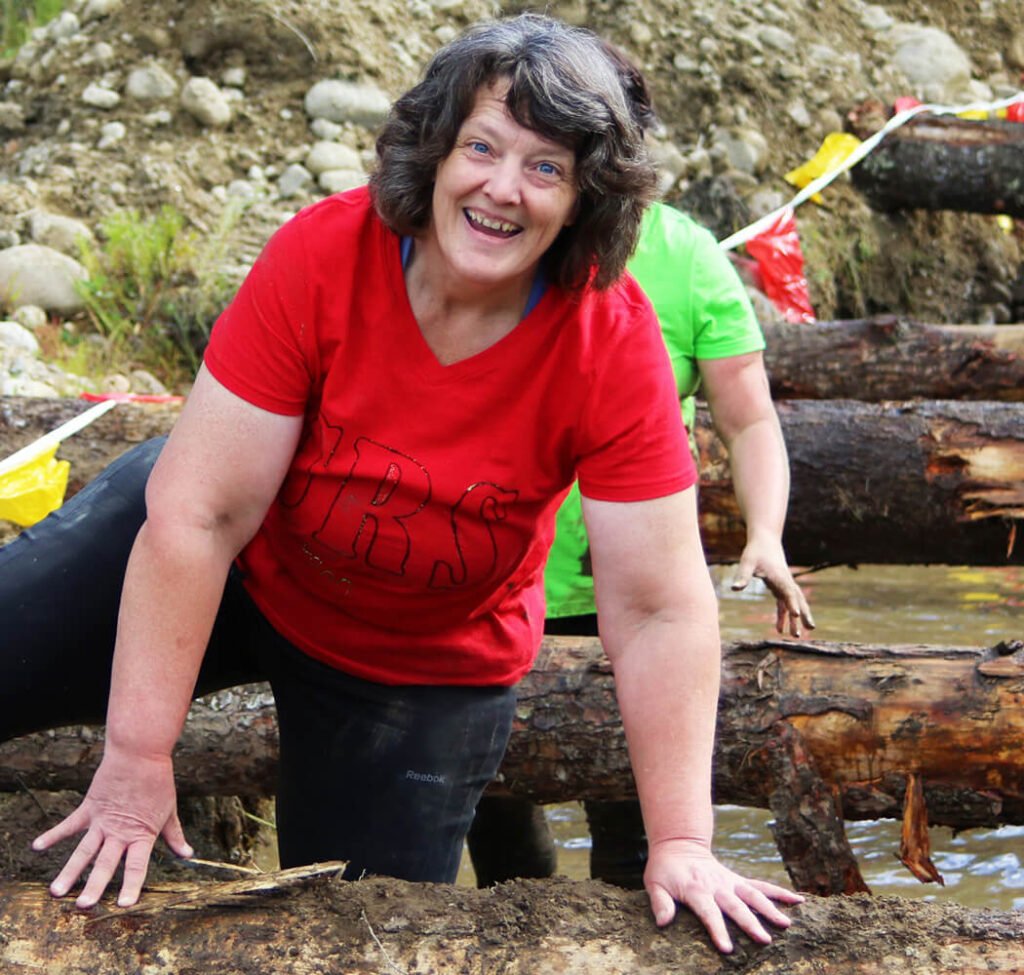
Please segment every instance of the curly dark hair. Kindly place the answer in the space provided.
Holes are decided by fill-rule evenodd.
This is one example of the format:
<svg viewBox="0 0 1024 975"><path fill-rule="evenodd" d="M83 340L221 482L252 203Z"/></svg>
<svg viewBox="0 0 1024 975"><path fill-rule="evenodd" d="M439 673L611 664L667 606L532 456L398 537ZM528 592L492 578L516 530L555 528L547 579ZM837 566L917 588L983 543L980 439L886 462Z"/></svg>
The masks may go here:
<svg viewBox="0 0 1024 975"><path fill-rule="evenodd" d="M578 291L588 284L602 290L618 280L635 246L643 211L654 195L656 175L617 70L601 40L591 32L545 16L529 13L474 25L434 55L421 81L395 102L376 143L378 164L369 182L375 205L384 223L401 236L417 236L429 225L435 172L454 147L458 131L470 112L481 89L497 81L507 83L506 105L511 116L519 124L574 151L578 212L572 224L563 228L542 259L547 278L565 289Z"/></svg>

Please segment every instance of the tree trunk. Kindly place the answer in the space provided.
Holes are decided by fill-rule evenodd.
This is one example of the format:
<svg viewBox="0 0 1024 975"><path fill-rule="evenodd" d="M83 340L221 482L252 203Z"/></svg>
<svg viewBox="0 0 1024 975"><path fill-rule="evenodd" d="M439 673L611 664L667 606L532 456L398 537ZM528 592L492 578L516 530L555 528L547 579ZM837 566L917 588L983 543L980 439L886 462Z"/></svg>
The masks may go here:
<svg viewBox="0 0 1024 975"><path fill-rule="evenodd" d="M766 322L762 324L767 344L765 359L774 399L852 399L870 402L890 400L933 399L1024 401L1024 325L983 326L925 324L889 315L862 320L809 323Z"/></svg>
<svg viewBox="0 0 1024 975"><path fill-rule="evenodd" d="M1024 564L1024 544L1016 545L1017 525L1024 517L1024 408L1014 403L937 401L869 404L847 400L793 400L776 403L788 449L791 469L791 496L783 541L791 564L848 563L990 565ZM733 492L724 448L711 432L709 413L700 410L696 430L701 456L700 523L710 561L727 561L740 552L746 535Z"/></svg>
<svg viewBox="0 0 1024 975"><path fill-rule="evenodd" d="M249 894L240 883L147 891L136 909L120 910L103 906L86 915L50 897L42 885L16 885L0 889L3 935L0 939L0 968L9 975L106 975L153 970L238 975L375 972L402 975L519 975L524 972L560 972L593 975L716 975L726 970L735 975L792 975L799 972L835 971L850 975L904 974L945 975L949 972L1019 973L1024 962L1024 922L1019 912L985 911L885 897L813 898L789 910L794 923L768 946L756 945L733 928L735 951L727 959L717 953L691 913L682 909L676 921L664 929L655 928L644 893L626 891L596 881L522 880L486 890L372 878L352 883L321 873L304 883L292 873L265 876Z"/></svg>
<svg viewBox="0 0 1024 975"><path fill-rule="evenodd" d="M930 823L960 829L1024 823L1024 651L1017 645L988 649L762 641L726 644L715 756L714 790L716 802L768 808L783 777L774 767L779 761L794 768L811 763L828 787L838 791L838 806L846 820L901 818L909 774L919 775ZM610 667L596 638L546 637L535 668L519 685L519 704L511 741L493 793L515 795L547 803L587 798L620 800L635 795ZM177 781L180 794L268 796L274 792L277 757L276 723L270 693L261 684L204 698L194 705L176 752ZM0 791L85 789L101 753L99 730L73 728L30 735L0 745ZM799 733L797 741L781 730L784 724Z"/></svg>
<svg viewBox="0 0 1024 975"><path fill-rule="evenodd" d="M790 454L792 490L784 541L791 564L850 563L997 565L1024 563L1024 545L1016 546L1016 525L1024 516L1024 411L1015 403L947 401L873 404L844 400L778 402L777 407ZM734 562L744 546L745 532L732 489L726 454L712 430L708 411L700 410L696 429L701 455L701 528L709 561ZM72 486L86 483L131 444L169 430L177 413L173 408L126 406L118 407L66 442L58 454L72 460ZM0 457L9 453L84 409L77 400L5 400L0 411Z"/></svg>
<svg viewBox="0 0 1024 975"><path fill-rule="evenodd" d="M873 208L885 211L913 208L962 211L1024 217L1024 125L999 120L981 121L923 114L912 119L885 137L865 159L851 169L852 184L864 193Z"/></svg>

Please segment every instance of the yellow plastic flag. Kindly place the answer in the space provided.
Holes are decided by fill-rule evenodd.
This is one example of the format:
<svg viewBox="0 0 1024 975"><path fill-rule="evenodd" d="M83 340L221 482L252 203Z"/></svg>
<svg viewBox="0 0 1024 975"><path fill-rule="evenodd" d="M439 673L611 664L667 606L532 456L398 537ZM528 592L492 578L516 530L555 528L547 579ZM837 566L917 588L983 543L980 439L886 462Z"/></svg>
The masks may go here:
<svg viewBox="0 0 1024 975"><path fill-rule="evenodd" d="M802 189L814 180L839 168L850 154L860 145L860 140L852 134L835 132L826 136L814 157L801 166L785 174L786 181ZM810 198L819 205L824 202L820 193L815 193Z"/></svg>
<svg viewBox="0 0 1024 975"><path fill-rule="evenodd" d="M55 459L58 443L33 459L25 462L10 472L0 477L0 518L24 527L31 526L62 505L68 481L70 466L68 461Z"/></svg>
<svg viewBox="0 0 1024 975"><path fill-rule="evenodd" d="M68 481L70 466L69 462L56 459L55 454L63 440L77 432L115 406L113 401L100 403L11 455L0 462L0 518L26 528L34 524L62 505Z"/></svg>

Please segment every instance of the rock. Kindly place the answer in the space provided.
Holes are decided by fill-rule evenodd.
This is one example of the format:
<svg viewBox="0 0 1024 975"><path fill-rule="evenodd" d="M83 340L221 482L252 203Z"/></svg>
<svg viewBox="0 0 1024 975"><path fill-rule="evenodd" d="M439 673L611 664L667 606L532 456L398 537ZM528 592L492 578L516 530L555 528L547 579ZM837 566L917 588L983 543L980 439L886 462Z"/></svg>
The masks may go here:
<svg viewBox="0 0 1024 975"><path fill-rule="evenodd" d="M116 91L92 81L84 90L81 97L84 103L93 107L108 110L116 106L121 101L121 97Z"/></svg>
<svg viewBox="0 0 1024 975"><path fill-rule="evenodd" d="M938 87L946 92L955 93L961 91L971 78L970 60L949 34L937 28L915 25L901 24L894 27L891 32L892 39L896 47L893 63L915 86L922 90L930 86Z"/></svg>
<svg viewBox="0 0 1024 975"><path fill-rule="evenodd" d="M0 303L16 306L28 304L36 305L46 310L67 314L76 313L84 307L84 303L74 284L89 277L84 267L72 258L44 245L32 243L16 246L0 252Z"/></svg>
<svg viewBox="0 0 1024 975"><path fill-rule="evenodd" d="M81 25L78 17L71 10L64 10L48 23L46 29L46 34L49 40L57 40L71 37L79 32Z"/></svg>
<svg viewBox="0 0 1024 975"><path fill-rule="evenodd" d="M11 314L11 319L33 332L47 323L48 317L44 309L38 306L32 305L22 305L14 310Z"/></svg>
<svg viewBox="0 0 1024 975"><path fill-rule="evenodd" d="M3 319L0 323L0 346L6 347L6 349L35 356L39 354L41 350L39 343L31 331L16 321Z"/></svg>
<svg viewBox="0 0 1024 975"><path fill-rule="evenodd" d="M283 199L289 199L306 190L313 181L314 177L305 167L297 163L293 163L285 169L278 181L278 195Z"/></svg>
<svg viewBox="0 0 1024 975"><path fill-rule="evenodd" d="M230 104L219 87L210 79L202 77L193 77L186 83L181 94L181 104L185 110L203 125L212 128L224 128L232 121L232 111Z"/></svg>
<svg viewBox="0 0 1024 975"><path fill-rule="evenodd" d="M9 101L0 101L0 131L15 133L23 131L26 126L24 110L20 103Z"/></svg>
<svg viewBox="0 0 1024 975"><path fill-rule="evenodd" d="M14 396L48 398L56 397L60 395L56 388L41 381L25 377L5 377L0 382L0 396Z"/></svg>
<svg viewBox="0 0 1024 975"><path fill-rule="evenodd" d="M102 392L107 393L126 394L132 392L132 387L130 379L122 374L112 374L103 378L100 385Z"/></svg>
<svg viewBox="0 0 1024 975"><path fill-rule="evenodd" d="M323 118L336 123L351 122L368 127L375 127L385 119L390 109L391 100L380 90L372 86L339 80L328 79L316 83L307 93L304 99L304 107L307 115L314 119Z"/></svg>
<svg viewBox="0 0 1024 975"><path fill-rule="evenodd" d="M178 83L169 72L156 62L135 67L129 74L126 82L125 91L126 95L137 100L146 101L162 100L174 97L178 91Z"/></svg>
<svg viewBox="0 0 1024 975"><path fill-rule="evenodd" d="M341 143L321 141L313 145L305 160L305 167L311 173L317 176L326 171L340 169L361 170L361 161L358 151Z"/></svg>
<svg viewBox="0 0 1024 975"><path fill-rule="evenodd" d="M363 185L367 182L367 175L360 170L344 169L335 169L322 172L318 178L319 185L326 193L339 193Z"/></svg>
<svg viewBox="0 0 1024 975"><path fill-rule="evenodd" d="M310 125L310 130L317 140L332 142L338 142L344 131L344 127L338 123L332 122L325 118L314 118Z"/></svg>
<svg viewBox="0 0 1024 975"><path fill-rule="evenodd" d="M712 142L712 148L723 152L732 168L741 172L756 174L762 172L765 166L768 152L768 142L759 131L736 126L716 133Z"/></svg>
<svg viewBox="0 0 1024 975"><path fill-rule="evenodd" d="M101 151L109 149L123 141L127 133L127 127L121 122L115 121L103 125L101 129L100 137L97 143L97 148Z"/></svg>
<svg viewBox="0 0 1024 975"><path fill-rule="evenodd" d="M129 376L132 392L143 395L168 395L168 390L156 377L146 370L138 369L132 371Z"/></svg>
<svg viewBox="0 0 1024 975"><path fill-rule="evenodd" d="M83 222L66 216L50 213L44 210L34 209L28 215L29 236L33 242L71 256L79 255L80 249L80 240L93 241L94 236L90 228Z"/></svg>
<svg viewBox="0 0 1024 975"><path fill-rule="evenodd" d="M81 12L81 19L83 23L87 23L107 17L119 10L122 7L124 0L86 0Z"/></svg>

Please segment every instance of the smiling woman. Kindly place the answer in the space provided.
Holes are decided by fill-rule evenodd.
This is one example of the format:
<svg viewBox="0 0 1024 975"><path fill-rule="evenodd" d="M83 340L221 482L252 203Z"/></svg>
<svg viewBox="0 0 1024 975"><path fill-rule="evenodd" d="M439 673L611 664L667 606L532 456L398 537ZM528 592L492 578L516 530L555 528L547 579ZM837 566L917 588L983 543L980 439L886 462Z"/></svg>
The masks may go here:
<svg viewBox="0 0 1024 975"><path fill-rule="evenodd" d="M179 855L191 855L177 818L171 755L193 694L267 677L274 691L281 745L277 822L281 865L347 859L349 873L452 882L477 801L502 760L515 710L514 685L532 666L544 628L543 570L558 507L575 478L581 487L604 645L612 663L650 845L646 884L658 924L667 924L681 903L698 914L718 948L731 951L726 915L758 942L771 940L763 923L789 924L774 901L794 903L798 895L725 869L711 854L710 770L719 674L716 606L697 531L693 465L657 320L636 282L623 274L655 176L617 75L596 36L547 18L524 15L473 27L434 57L421 83L397 101L378 141L379 168L369 186L314 203L276 232L213 331L202 369L166 445L151 442L124 456L59 512L0 550L0 738L108 715L104 755L85 800L71 816L36 840L39 849L85 833L50 890L63 897L93 865L77 905L93 907L124 860L120 906L137 901L157 836Z"/></svg>

